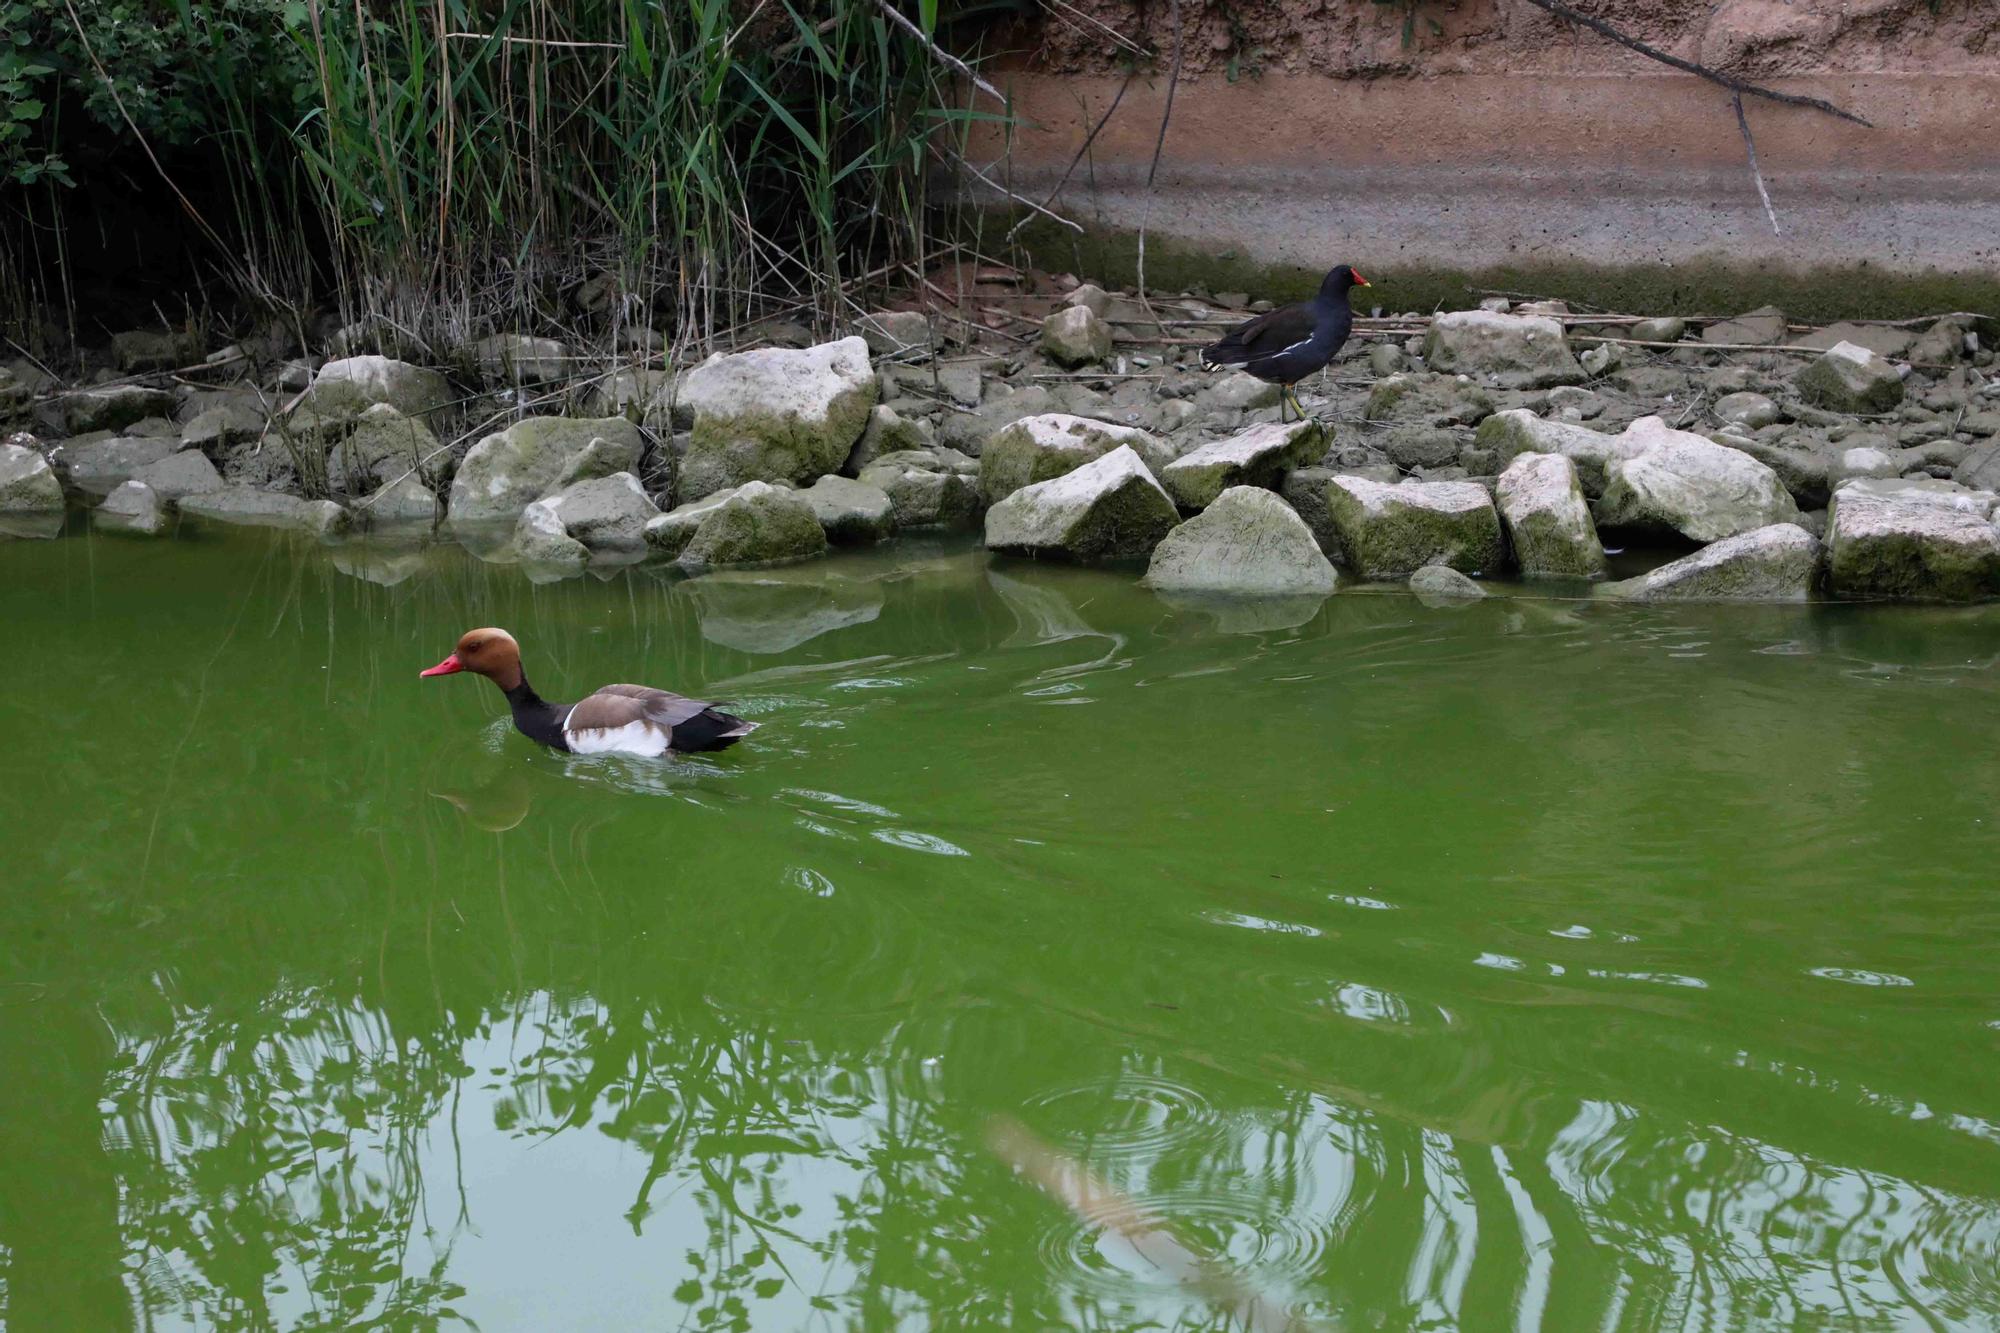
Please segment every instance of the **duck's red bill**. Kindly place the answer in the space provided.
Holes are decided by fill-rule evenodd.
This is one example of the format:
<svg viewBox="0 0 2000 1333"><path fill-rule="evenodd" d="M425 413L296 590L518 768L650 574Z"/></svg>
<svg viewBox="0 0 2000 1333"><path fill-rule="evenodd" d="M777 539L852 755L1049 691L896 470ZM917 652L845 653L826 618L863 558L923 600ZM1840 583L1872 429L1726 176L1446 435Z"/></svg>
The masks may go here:
<svg viewBox="0 0 2000 1333"><path fill-rule="evenodd" d="M1368 280L1356 271L1350 270L1353 274L1356 285L1365 287L1373 285Z"/></svg>
<svg viewBox="0 0 2000 1333"><path fill-rule="evenodd" d="M464 665L454 652L435 666L420 672L420 677L431 677L457 673L465 670Z"/></svg>

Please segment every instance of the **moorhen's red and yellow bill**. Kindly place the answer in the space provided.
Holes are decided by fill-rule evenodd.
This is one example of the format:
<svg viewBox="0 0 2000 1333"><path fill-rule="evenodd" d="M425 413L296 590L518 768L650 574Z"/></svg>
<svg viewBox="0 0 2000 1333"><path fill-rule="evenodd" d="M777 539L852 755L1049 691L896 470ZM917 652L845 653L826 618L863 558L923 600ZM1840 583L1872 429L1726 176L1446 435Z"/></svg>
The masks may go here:
<svg viewBox="0 0 2000 1333"><path fill-rule="evenodd" d="M419 674L424 678L470 671L492 680L508 699L516 728L529 738L558 750L582 754L617 753L645 756L725 749L747 735L759 725L721 711L716 705L655 688L629 684L610 684L571 706L543 701L524 678L518 642L504 629L482 628L465 632L451 656Z"/></svg>
<svg viewBox="0 0 2000 1333"><path fill-rule="evenodd" d="M1238 366L1256 378L1280 385L1284 400L1303 417L1305 413L1291 391L1298 381L1326 367L1348 338L1353 317L1347 294L1354 287L1371 285L1352 268L1342 264L1327 272L1317 294L1310 300L1282 307L1247 321L1201 351L1200 358L1204 367Z"/></svg>

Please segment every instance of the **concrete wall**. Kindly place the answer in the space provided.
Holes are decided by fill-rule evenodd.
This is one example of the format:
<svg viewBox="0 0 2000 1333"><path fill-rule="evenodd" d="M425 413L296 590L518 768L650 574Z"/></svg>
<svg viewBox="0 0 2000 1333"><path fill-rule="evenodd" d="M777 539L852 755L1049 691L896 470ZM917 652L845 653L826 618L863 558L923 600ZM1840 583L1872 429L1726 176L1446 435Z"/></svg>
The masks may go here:
<svg viewBox="0 0 2000 1333"><path fill-rule="evenodd" d="M1960 274L1993 278L2000 269L2000 38L2000 0L1982 0L1988 18L1892 37L1897 59L1871 56L1871 33L1845 26L1818 52L1772 39L1740 60L1742 77L1834 101L1873 121L1873 129L1753 98L1744 104L1782 233L1773 235L1752 180L1728 91L1554 22L1515 0L1486 0L1483 29L1451 30L1388 77L1356 53L1385 40L1374 28L1352 28L1342 74L1279 67L1230 82L1215 59L1183 72L1153 195L1143 188L1169 81L1160 69L1137 76L1054 206L1095 229L1131 230L1272 265L1483 270L1505 267L1710 265L1754 272L1864 268L1889 275ZM1015 191L1041 200L1051 189L1125 80L1058 45L1039 55L1030 52L994 72L1022 117L1006 168ZM1690 29L1681 53L1697 58L1720 39ZM975 156L997 162L1003 144L988 133ZM1163 42L1156 15L1134 40ZM1927 14L1920 1L1897 9L1913 25ZM1507 34L1532 21L1532 41Z"/></svg>

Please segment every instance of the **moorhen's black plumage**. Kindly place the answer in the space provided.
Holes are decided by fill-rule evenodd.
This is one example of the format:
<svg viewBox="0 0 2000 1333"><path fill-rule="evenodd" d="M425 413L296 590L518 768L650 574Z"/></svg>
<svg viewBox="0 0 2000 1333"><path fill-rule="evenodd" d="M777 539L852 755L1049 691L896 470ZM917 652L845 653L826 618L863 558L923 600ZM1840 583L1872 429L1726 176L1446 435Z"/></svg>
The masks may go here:
<svg viewBox="0 0 2000 1333"><path fill-rule="evenodd" d="M505 629L483 628L465 632L451 655L419 675L429 677L468 671L491 678L507 698L516 728L531 739L556 749L578 753L620 753L659 757L666 753L726 749L759 725L727 713L712 704L654 688L628 684L610 684L572 706L543 701L524 678L517 641Z"/></svg>
<svg viewBox="0 0 2000 1333"><path fill-rule="evenodd" d="M1282 307L1245 322L1199 353L1205 367L1238 366L1256 378L1280 385L1284 402L1305 415L1292 392L1292 385L1327 366L1348 338L1353 317L1347 294L1354 287L1372 285L1349 266L1339 265L1327 272L1317 294L1310 300Z"/></svg>

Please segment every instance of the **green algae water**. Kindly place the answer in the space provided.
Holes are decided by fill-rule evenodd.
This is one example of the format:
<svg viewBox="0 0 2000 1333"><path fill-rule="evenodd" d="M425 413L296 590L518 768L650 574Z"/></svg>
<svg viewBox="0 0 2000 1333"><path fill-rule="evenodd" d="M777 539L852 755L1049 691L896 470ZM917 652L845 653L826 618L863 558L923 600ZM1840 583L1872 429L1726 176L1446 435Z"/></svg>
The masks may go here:
<svg viewBox="0 0 2000 1333"><path fill-rule="evenodd" d="M2000 1319L2000 609L1631 607L1509 596L1454 610L1367 592L1276 608L1168 603L1118 573L992 562L969 546L908 544L796 568L685 579L642 568L542 587L453 550L322 549L256 534L191 531L157 544L89 535L0 545L0 829L0 1322L12 1333L107 1329L1986 1329ZM513 629L538 689L559 700L626 679L727 699L764 727L732 752L665 762L555 756L510 732L498 691L471 676L419 681L468 626Z"/></svg>

